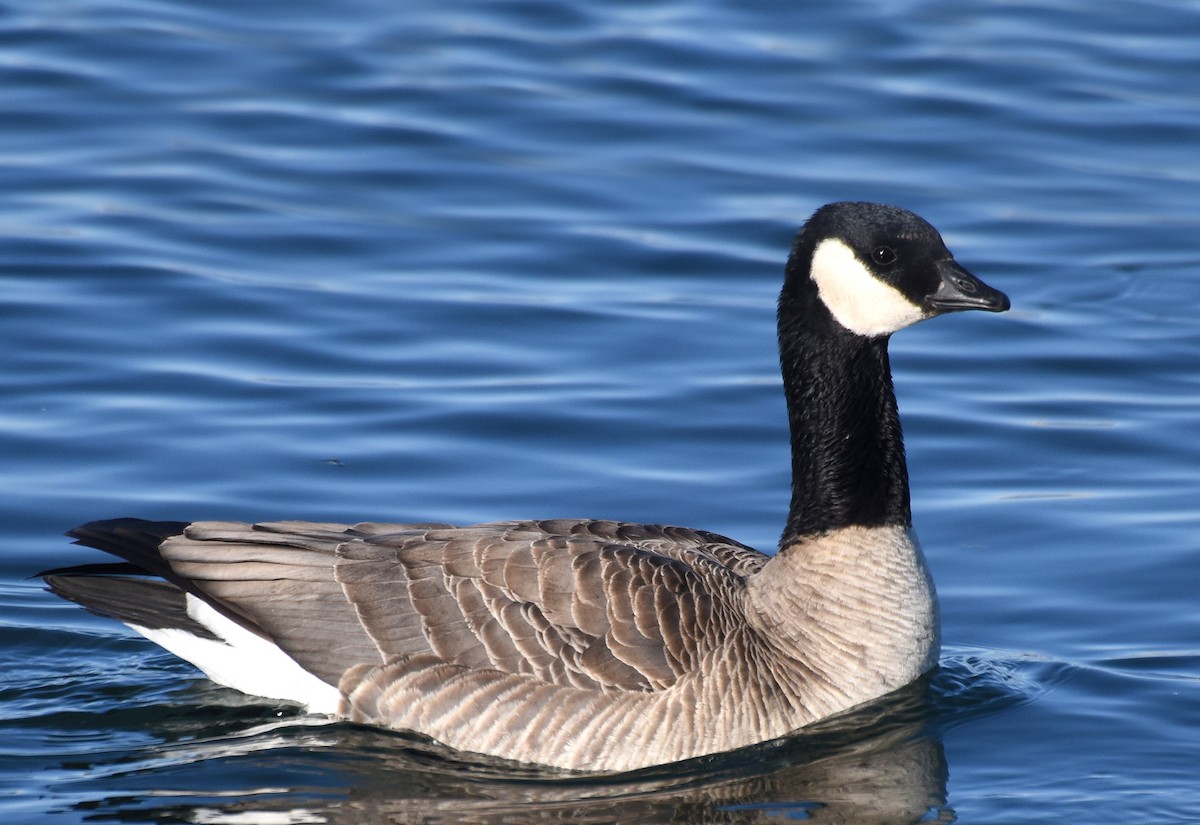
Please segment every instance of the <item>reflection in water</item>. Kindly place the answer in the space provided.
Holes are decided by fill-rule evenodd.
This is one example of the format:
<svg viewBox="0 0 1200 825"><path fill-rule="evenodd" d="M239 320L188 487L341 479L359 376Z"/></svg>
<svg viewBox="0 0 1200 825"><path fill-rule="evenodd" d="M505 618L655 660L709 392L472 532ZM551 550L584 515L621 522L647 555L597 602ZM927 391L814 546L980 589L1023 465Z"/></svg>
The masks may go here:
<svg viewBox="0 0 1200 825"><path fill-rule="evenodd" d="M821 823L894 823L954 821L945 799L947 770L940 740L929 724L925 685L916 685L875 705L797 736L733 753L619 775L599 777L545 772L522 766L464 762L434 745L403 736L343 724L316 725L297 718L230 737L164 745L139 765L92 765L94 778L75 787L89 798L75 805L95 820L219 823L293 823L436 822L478 823L747 822L807 819Z"/></svg>

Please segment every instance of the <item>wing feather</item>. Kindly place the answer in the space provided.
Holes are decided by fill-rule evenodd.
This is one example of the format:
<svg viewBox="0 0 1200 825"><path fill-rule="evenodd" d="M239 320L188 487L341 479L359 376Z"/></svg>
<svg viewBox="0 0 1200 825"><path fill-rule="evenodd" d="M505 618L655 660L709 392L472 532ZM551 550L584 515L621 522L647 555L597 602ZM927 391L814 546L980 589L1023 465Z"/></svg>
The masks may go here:
<svg viewBox="0 0 1200 825"><path fill-rule="evenodd" d="M81 527L79 535L194 594L277 644L304 668L347 692L378 697L383 687L354 687L352 673L377 675L402 661L446 663L449 673L485 671L531 678L548 685L641 692L665 689L698 666L705 653L740 622L741 592L746 576L760 569L767 557L713 534L679 528L580 520L493 523L463 527L434 524L272 522L254 525L226 522L160 525L125 520Z"/></svg>
<svg viewBox="0 0 1200 825"><path fill-rule="evenodd" d="M387 661L429 653L455 665L531 676L553 685L645 691L666 688L694 667L722 629L737 623L729 614L714 623L714 616L736 613L745 571L759 568L766 557L710 534L671 528L603 522L558 520L545 522L516 522L401 532L381 529L341 546L337 577ZM407 614L394 602L379 610L379 587L405 590L413 609ZM420 620L420 639L411 630L413 616ZM724 558L733 559L737 570L725 565Z"/></svg>

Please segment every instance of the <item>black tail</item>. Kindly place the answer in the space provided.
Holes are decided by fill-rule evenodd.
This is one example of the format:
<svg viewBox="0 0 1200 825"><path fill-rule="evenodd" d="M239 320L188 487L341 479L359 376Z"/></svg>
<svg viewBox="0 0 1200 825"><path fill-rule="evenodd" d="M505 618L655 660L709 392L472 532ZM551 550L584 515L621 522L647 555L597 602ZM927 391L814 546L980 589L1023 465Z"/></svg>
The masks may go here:
<svg viewBox="0 0 1200 825"><path fill-rule="evenodd" d="M89 522L68 532L78 544L95 548L121 558L123 562L97 563L52 569L37 574L54 594L80 605L93 614L152 629L175 628L206 638L218 638L187 615L186 592L196 592L195 586L174 573L158 550L163 541L184 531L187 522L158 522L129 518Z"/></svg>
<svg viewBox="0 0 1200 825"><path fill-rule="evenodd" d="M50 591L60 597L77 604L95 615L150 629L180 629L198 637L218 640L217 636L187 615L186 593L169 583L156 579L127 577L93 573L75 574L75 570L84 568L66 568L59 572L46 574L44 579ZM118 568L126 565L89 565L88 568Z"/></svg>

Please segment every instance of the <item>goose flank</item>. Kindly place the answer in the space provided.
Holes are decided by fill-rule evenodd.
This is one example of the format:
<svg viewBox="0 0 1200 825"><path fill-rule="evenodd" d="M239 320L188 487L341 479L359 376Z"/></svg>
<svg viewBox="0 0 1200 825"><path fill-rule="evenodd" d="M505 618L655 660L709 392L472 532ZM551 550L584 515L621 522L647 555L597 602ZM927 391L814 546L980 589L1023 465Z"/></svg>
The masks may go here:
<svg viewBox="0 0 1200 825"><path fill-rule="evenodd" d="M117 519L84 524L68 533L79 543L116 556L119 562L71 567L41 573L52 592L102 616L118 620L196 666L216 682L255 695L300 703L316 714L423 734L462 751L575 770L624 771L729 750L778 737L900 688L935 666L941 644L936 594L912 527L905 453L887 350L890 335L923 319L963 310L1005 311L1010 301L957 264L935 229L912 212L886 205L843 202L823 206L804 224L791 250L778 306L779 348L791 437L793 495L777 553L771 557L723 536L688 528L576 519L505 522L479 525L175 522Z"/></svg>

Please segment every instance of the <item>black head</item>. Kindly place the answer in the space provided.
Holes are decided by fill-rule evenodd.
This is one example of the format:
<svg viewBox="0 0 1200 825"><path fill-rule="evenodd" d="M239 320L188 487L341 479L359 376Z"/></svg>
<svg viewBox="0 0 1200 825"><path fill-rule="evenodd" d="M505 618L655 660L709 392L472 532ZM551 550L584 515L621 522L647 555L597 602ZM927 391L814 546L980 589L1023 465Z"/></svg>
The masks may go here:
<svg viewBox="0 0 1200 825"><path fill-rule="evenodd" d="M935 228L917 215L897 207L863 202L840 202L826 205L813 214L799 233L788 262L783 301L801 302L789 311L819 311L822 306L834 325L855 335L867 337L885 336L919 321L948 312L975 309L997 312L1010 308L1007 296L983 283L956 262Z"/></svg>

